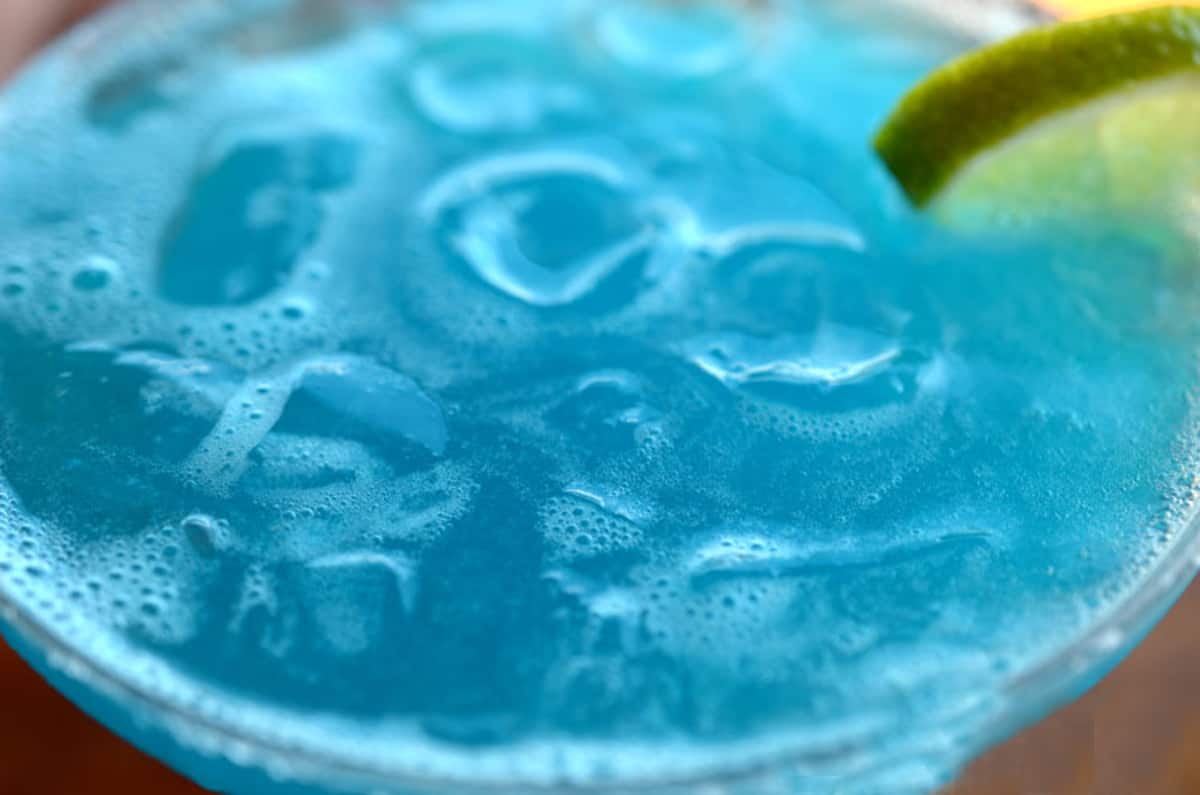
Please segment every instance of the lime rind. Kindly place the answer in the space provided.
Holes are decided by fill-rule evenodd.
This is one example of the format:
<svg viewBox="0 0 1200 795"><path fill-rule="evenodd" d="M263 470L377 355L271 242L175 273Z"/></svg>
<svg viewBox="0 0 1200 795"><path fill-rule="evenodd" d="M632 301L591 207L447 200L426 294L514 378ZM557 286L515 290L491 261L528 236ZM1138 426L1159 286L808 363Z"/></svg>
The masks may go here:
<svg viewBox="0 0 1200 795"><path fill-rule="evenodd" d="M1163 231L1197 229L1195 221L1188 219L1188 208L1200 195L1200 71L1178 74L1141 84L1137 89L1120 91L1038 122L980 154L963 166L926 206L937 217L960 229L1011 225L1027 220L1042 224L1057 222L1105 223L1140 230L1153 238Z"/></svg>
<svg viewBox="0 0 1200 795"><path fill-rule="evenodd" d="M1166 6L1036 29L961 58L937 70L901 101L875 139L875 148L915 205L926 206L973 161L1039 123L1106 97L1139 90L1175 77L1200 74L1200 7ZM1036 182L1043 188L1059 184L1063 202L1084 192L1111 194L1113 171L1096 165L1105 163L1105 123L1088 130L1077 124L1073 138L1057 136L1043 144L1030 135L1026 145L1046 148L1027 159L1040 170ZM993 175L998 178L1008 171L1010 185L1022 179L1009 171L1019 160L1014 157ZM1183 137L1182 146L1200 150L1200 138L1187 139L1188 129L1168 134ZM1106 140L1129 139L1118 130L1132 121L1126 117ZM1119 190L1136 190L1136 185L1122 185Z"/></svg>

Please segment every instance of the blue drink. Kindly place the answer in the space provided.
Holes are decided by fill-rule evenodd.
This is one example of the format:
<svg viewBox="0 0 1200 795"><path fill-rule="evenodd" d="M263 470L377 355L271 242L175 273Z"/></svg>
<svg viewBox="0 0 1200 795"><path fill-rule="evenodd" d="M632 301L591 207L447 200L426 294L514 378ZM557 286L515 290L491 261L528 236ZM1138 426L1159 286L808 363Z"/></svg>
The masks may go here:
<svg viewBox="0 0 1200 795"><path fill-rule="evenodd" d="M516 792L922 792L939 784L981 746L1087 684L1127 646L1182 582L1176 561L1195 508L1198 295L1189 266L1144 240L1093 228L961 238L914 214L867 148L871 134L901 91L969 40L909 17L859 19L824 3L418 2L396 6L249 1L115 12L29 69L0 107L0 582L11 639L60 686L105 721L207 785L233 791Z"/></svg>

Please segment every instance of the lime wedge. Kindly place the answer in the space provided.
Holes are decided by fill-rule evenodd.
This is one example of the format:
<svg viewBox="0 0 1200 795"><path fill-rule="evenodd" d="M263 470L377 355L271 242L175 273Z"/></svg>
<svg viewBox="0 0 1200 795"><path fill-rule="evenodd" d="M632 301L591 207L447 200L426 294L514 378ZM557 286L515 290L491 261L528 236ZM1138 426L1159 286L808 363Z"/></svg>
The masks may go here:
<svg viewBox="0 0 1200 795"><path fill-rule="evenodd" d="M1129 220L1140 226L1163 226L1200 236L1200 7L1167 6L1039 28L968 55L935 71L901 101L876 138L875 148L913 203L958 226L977 227L1025 222L1038 223L1097 218Z"/></svg>

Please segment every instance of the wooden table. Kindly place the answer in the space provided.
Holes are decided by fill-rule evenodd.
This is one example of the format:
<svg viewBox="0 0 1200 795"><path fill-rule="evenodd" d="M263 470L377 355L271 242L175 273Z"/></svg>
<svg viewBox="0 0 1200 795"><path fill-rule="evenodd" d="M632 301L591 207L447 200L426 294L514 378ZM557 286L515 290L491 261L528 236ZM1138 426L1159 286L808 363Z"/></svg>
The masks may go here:
<svg viewBox="0 0 1200 795"><path fill-rule="evenodd" d="M979 760L947 795L1200 795L1200 584L1199 580L1141 646L1115 671L1087 695Z"/></svg>
<svg viewBox="0 0 1200 795"><path fill-rule="evenodd" d="M1090 694L977 761L959 784L943 795L1200 795L1200 617L1200 584L1196 585L1141 647ZM0 734L0 795L119 794L192 795L203 791L130 748L87 718L42 682L9 651L0 645L0 701L4 706Z"/></svg>

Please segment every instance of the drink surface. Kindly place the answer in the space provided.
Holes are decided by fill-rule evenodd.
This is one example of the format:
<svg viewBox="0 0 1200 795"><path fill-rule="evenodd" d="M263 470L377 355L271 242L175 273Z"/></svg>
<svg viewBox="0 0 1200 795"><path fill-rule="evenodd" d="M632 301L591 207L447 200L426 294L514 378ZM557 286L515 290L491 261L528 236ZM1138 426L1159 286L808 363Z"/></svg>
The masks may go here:
<svg viewBox="0 0 1200 795"><path fill-rule="evenodd" d="M1064 648L1138 583L1191 513L1198 306L1188 271L1146 242L1086 229L961 239L915 216L867 150L873 128L907 85L963 44L925 29L839 19L828 4L521 3L411 3L362 23L304 5L195 4L169 32L99 56L83 41L34 67L0 107L0 590L87 658L168 704L255 737L411 774L458 781L654 780L749 766L798 746L871 732L918 734L955 711L981 709L1004 682Z"/></svg>

